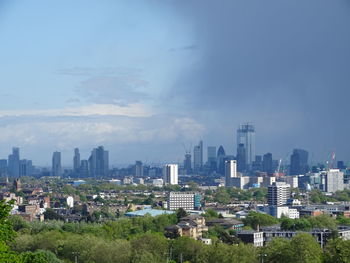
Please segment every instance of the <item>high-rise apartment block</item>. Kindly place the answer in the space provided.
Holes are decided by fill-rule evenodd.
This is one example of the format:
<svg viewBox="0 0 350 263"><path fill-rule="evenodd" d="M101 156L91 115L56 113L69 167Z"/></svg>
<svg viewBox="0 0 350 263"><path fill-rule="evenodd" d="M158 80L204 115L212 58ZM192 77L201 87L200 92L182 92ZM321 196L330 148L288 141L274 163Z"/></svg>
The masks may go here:
<svg viewBox="0 0 350 263"><path fill-rule="evenodd" d="M228 186L232 186L232 178L236 178L237 176L237 164L236 160L229 160L225 161L225 185Z"/></svg>
<svg viewBox="0 0 350 263"><path fill-rule="evenodd" d="M167 185L177 185L178 183L178 165L176 164L168 164L163 167L164 184Z"/></svg>
<svg viewBox="0 0 350 263"><path fill-rule="evenodd" d="M268 204L271 206L282 206L287 204L287 201L290 197L290 185L285 183L286 182L276 182L269 186L268 187Z"/></svg>
<svg viewBox="0 0 350 263"><path fill-rule="evenodd" d="M323 191L330 193L335 193L336 191L340 191L344 190L344 172L343 172L338 169L330 169L326 171L321 173L321 178Z"/></svg>

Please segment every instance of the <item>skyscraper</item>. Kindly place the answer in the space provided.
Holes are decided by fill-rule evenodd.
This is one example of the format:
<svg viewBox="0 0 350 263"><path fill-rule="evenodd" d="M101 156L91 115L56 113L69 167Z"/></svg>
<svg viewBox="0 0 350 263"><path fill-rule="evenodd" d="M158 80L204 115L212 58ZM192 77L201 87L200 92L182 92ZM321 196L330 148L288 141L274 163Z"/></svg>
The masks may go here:
<svg viewBox="0 0 350 263"><path fill-rule="evenodd" d="M210 171L216 171L217 169L217 161L216 150L216 146L208 146L207 151L208 158L207 162L208 166L210 169Z"/></svg>
<svg viewBox="0 0 350 263"><path fill-rule="evenodd" d="M286 204L288 199L290 198L290 185L285 183L286 182L275 182L270 186L268 186L268 204L271 206L282 206Z"/></svg>
<svg viewBox="0 0 350 263"><path fill-rule="evenodd" d="M79 172L79 176L82 177L88 177L89 175L89 164L88 160L81 160L81 162Z"/></svg>
<svg viewBox="0 0 350 263"><path fill-rule="evenodd" d="M203 141L200 141L199 144L194 147L194 170L195 172L199 172L202 168L203 164Z"/></svg>
<svg viewBox="0 0 350 263"><path fill-rule="evenodd" d="M89 158L89 170L90 174L92 177L103 176L107 176L109 172L109 156L108 151L105 151L103 146L99 146L99 147L93 149Z"/></svg>
<svg viewBox="0 0 350 263"><path fill-rule="evenodd" d="M8 174L8 161L5 159L1 159L0 162L0 176L4 176Z"/></svg>
<svg viewBox="0 0 350 263"><path fill-rule="evenodd" d="M254 161L255 155L255 129L253 125L247 123L240 126L237 131L237 153L239 147L243 147L245 148L245 161L248 168L251 168L252 162ZM243 144L243 146L240 146L240 144Z"/></svg>
<svg viewBox="0 0 350 263"><path fill-rule="evenodd" d="M263 155L263 161L262 165L263 167L263 171L267 173L273 173L273 162L272 155L271 153L267 153Z"/></svg>
<svg viewBox="0 0 350 263"><path fill-rule="evenodd" d="M12 154L9 155L8 159L8 163L9 175L14 177L18 177L19 176L20 162L20 152L19 148L15 147L13 147L12 150Z"/></svg>
<svg viewBox="0 0 350 263"><path fill-rule="evenodd" d="M305 174L309 171L308 160L308 153L306 150L300 149L295 149L294 148L293 153L291 156L290 175L300 175Z"/></svg>
<svg viewBox="0 0 350 263"><path fill-rule="evenodd" d="M222 145L221 145L218 150L217 155L217 169L218 173L224 175L225 173L225 165L224 161L225 157L226 156L225 151Z"/></svg>
<svg viewBox="0 0 350 263"><path fill-rule="evenodd" d="M245 172L247 168L246 157L246 149L244 145L245 144L240 143L238 146L237 151L237 157L236 155L237 163L237 170L242 173L243 172Z"/></svg>
<svg viewBox="0 0 350 263"><path fill-rule="evenodd" d="M60 177L62 175L61 158L61 153L56 151L56 152L53 153L52 162L52 175Z"/></svg>
<svg viewBox="0 0 350 263"><path fill-rule="evenodd" d="M80 165L81 165L80 158L80 153L78 148L75 148L74 151L73 166L74 173L77 174L79 173Z"/></svg>
<svg viewBox="0 0 350 263"><path fill-rule="evenodd" d="M178 165L176 164L166 164L163 169L164 183L166 185L177 185L178 183Z"/></svg>
<svg viewBox="0 0 350 263"><path fill-rule="evenodd" d="M227 160L229 161L225 161L225 185L228 186L232 186L231 179L232 178L236 178L237 176L237 164L236 160Z"/></svg>
<svg viewBox="0 0 350 263"><path fill-rule="evenodd" d="M143 165L142 161L136 161L135 164L135 176L138 177L143 177Z"/></svg>
<svg viewBox="0 0 350 263"><path fill-rule="evenodd" d="M30 160L22 159L24 160L20 160L20 168L19 170L20 176L31 176L33 172L33 168L32 161Z"/></svg>

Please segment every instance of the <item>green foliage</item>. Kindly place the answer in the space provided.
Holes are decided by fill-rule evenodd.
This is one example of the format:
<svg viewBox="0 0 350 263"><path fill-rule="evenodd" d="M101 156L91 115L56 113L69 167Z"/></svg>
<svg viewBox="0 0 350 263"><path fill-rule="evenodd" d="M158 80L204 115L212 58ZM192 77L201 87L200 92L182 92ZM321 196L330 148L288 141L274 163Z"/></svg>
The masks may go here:
<svg viewBox="0 0 350 263"><path fill-rule="evenodd" d="M217 218L219 217L219 215L215 210L211 209L207 209L204 215L203 215L207 220Z"/></svg>
<svg viewBox="0 0 350 263"><path fill-rule="evenodd" d="M178 262L182 260L184 261L188 261L192 263L206 262L205 260L207 256L206 252L205 254L206 247L203 243L187 237L181 237L174 241L173 246L173 259L174 259Z"/></svg>
<svg viewBox="0 0 350 263"><path fill-rule="evenodd" d="M51 263L47 258L45 253L41 251L37 251L39 252L26 252L21 255L22 261L24 263Z"/></svg>
<svg viewBox="0 0 350 263"><path fill-rule="evenodd" d="M15 236L16 233L15 232L13 229L11 221L8 218L9 214L11 210L11 206L12 202L10 203L6 203L5 200L0 200L0 241L7 242L12 241Z"/></svg>
<svg viewBox="0 0 350 263"><path fill-rule="evenodd" d="M296 219L292 219L285 217L284 217L280 219L281 225L281 229L283 230L302 231L307 231L311 229L312 228L311 224L308 219L304 218Z"/></svg>
<svg viewBox="0 0 350 263"><path fill-rule="evenodd" d="M350 218L349 218L342 216L338 216L336 220L338 221L336 222L340 225L343 225L350 226Z"/></svg>
<svg viewBox="0 0 350 263"><path fill-rule="evenodd" d="M20 263L22 262L20 257L12 251L9 248L5 243L4 241L0 241L0 262L5 263Z"/></svg>
<svg viewBox="0 0 350 263"><path fill-rule="evenodd" d="M8 220L10 221L15 231L20 231L18 230L24 229L29 227L29 223L22 217L17 215L12 215L14 216L10 216Z"/></svg>
<svg viewBox="0 0 350 263"><path fill-rule="evenodd" d="M331 240L327 243L327 244L324 255L324 262L327 263L350 263L350 241L348 240L343 240L339 238Z"/></svg>
<svg viewBox="0 0 350 263"><path fill-rule="evenodd" d="M273 225L278 223L278 220L274 217L271 216L267 214L258 213L258 212L251 211L248 215L243 221L245 225L249 226L254 229L257 229L257 226L268 226Z"/></svg>
<svg viewBox="0 0 350 263"><path fill-rule="evenodd" d="M320 215L318 216L305 218L295 219L291 219L284 217L280 219L281 225L281 229L284 230L303 231L307 231L313 228L319 228L323 229L324 228L332 230L336 230L338 221L331 217L327 215ZM347 218L342 218L338 220L340 220L344 222Z"/></svg>
<svg viewBox="0 0 350 263"><path fill-rule="evenodd" d="M168 249L168 244L166 238L162 234L158 234L146 233L135 238L131 240L131 247L136 253L133 254L132 262L147 262L152 259L154 263L160 263L165 261L165 257ZM145 261L140 261L141 258Z"/></svg>
<svg viewBox="0 0 350 263"><path fill-rule="evenodd" d="M322 214L324 215L321 215L313 217L309 217L308 220L310 223L312 228L325 228L333 230L337 228L337 224L336 220L328 215Z"/></svg>
<svg viewBox="0 0 350 263"><path fill-rule="evenodd" d="M188 216L188 214L183 208L179 208L176 212L177 219L179 222L181 218Z"/></svg>
<svg viewBox="0 0 350 263"><path fill-rule="evenodd" d="M217 202L221 204L226 204L230 203L230 196L227 190L228 189L221 187L223 188L220 188L215 192L214 197L214 202Z"/></svg>
<svg viewBox="0 0 350 263"><path fill-rule="evenodd" d="M322 263L322 250L320 246L314 238L310 235L306 233L300 233L294 237L290 240L278 238L276 238L269 242L262 252L261 257L266 258L266 262L275 263L292 263L296 262L301 263Z"/></svg>

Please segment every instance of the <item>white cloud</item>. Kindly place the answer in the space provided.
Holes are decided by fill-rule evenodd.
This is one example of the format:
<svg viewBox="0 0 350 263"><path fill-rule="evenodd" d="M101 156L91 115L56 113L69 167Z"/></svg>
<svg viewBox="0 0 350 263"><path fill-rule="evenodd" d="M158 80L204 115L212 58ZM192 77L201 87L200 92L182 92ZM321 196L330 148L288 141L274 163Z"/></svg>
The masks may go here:
<svg viewBox="0 0 350 263"><path fill-rule="evenodd" d="M85 106L77 107L71 107L59 109L33 110L12 110L0 111L0 117L17 117L30 116L53 117L73 117L100 116L116 116L139 117L148 117L153 115L154 113L150 108L144 105L135 103L136 104L130 104L127 106L121 106L110 104L93 104Z"/></svg>

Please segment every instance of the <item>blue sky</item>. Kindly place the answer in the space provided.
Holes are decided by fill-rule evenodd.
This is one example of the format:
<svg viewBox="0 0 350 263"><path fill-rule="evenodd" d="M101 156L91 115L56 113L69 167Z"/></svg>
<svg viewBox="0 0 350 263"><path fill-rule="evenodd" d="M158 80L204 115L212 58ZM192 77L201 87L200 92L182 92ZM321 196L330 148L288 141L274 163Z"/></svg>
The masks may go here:
<svg viewBox="0 0 350 263"><path fill-rule="evenodd" d="M22 157L31 158L39 165L50 164L52 151L62 151L64 164L70 165L74 147L80 147L83 157L87 159L90 149L102 144L109 150L112 164L124 164L139 159L149 163L182 160L184 152L182 144L193 145L202 137L206 146L223 144L228 153L235 154L235 131L240 123L249 121L257 126L257 153L273 152L275 158L285 158L295 147L309 149L312 161L326 160L334 150L338 159L349 160L350 151L346 145L350 125L345 119L349 115L348 100L350 93L350 4L344 0L317 0L301 1L287 0L249 1L237 0L207 1L194 0L182 1L92 1L46 1L42 0L30 1L2 0L0 4L0 74L0 134L0 157L5 159L13 145L22 148Z"/></svg>

